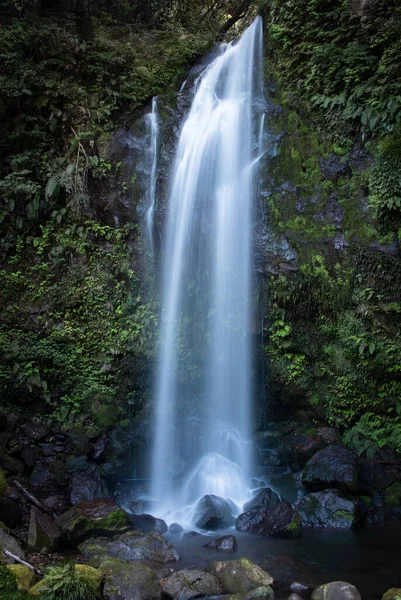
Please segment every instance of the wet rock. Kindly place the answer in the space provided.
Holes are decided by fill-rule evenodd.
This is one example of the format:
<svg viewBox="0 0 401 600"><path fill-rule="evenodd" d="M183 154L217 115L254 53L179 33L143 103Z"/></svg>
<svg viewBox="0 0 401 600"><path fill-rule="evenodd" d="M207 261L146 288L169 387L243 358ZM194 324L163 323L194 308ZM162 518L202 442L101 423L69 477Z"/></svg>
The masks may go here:
<svg viewBox="0 0 401 600"><path fill-rule="evenodd" d="M286 600L303 600L303 597L295 593L291 593L287 598Z"/></svg>
<svg viewBox="0 0 401 600"><path fill-rule="evenodd" d="M303 498L299 504L298 508L301 520L302 526L319 527L351 528L359 524L358 503L354 498L337 490L323 490L325 491L309 494Z"/></svg>
<svg viewBox="0 0 401 600"><path fill-rule="evenodd" d="M136 600L159 600L162 594L162 590L157 577L147 565L127 563L117 559L110 559L101 564L100 570L105 574L105 582L103 592L103 596L105 600L123 599Z"/></svg>
<svg viewBox="0 0 401 600"><path fill-rule="evenodd" d="M237 542L235 536L231 535L225 535L204 545L204 547L212 549L223 550L230 550L232 551L237 549Z"/></svg>
<svg viewBox="0 0 401 600"><path fill-rule="evenodd" d="M8 551L22 559L25 559L25 553L17 540L12 536L7 527L3 526L0 522L0 556L1 554L1 550L8 550Z"/></svg>
<svg viewBox="0 0 401 600"><path fill-rule="evenodd" d="M323 179L327 179L333 181L337 181L341 177L350 174L350 170L347 162L342 162L340 158L337 154L333 153L326 158L320 158L320 166Z"/></svg>
<svg viewBox="0 0 401 600"><path fill-rule="evenodd" d="M171 533L180 533L184 531L183 527L179 524L177 523L173 523L169 525L168 530Z"/></svg>
<svg viewBox="0 0 401 600"><path fill-rule="evenodd" d="M175 600L190 600L194 598L198 598L204 596L218 595L221 591L221 585L219 579L215 576L207 572L193 569L186 569L184 570L175 572L167 578L162 580L161 583L163 592L166 596Z"/></svg>
<svg viewBox="0 0 401 600"><path fill-rule="evenodd" d="M270 507L253 511L248 511L240 515L236 520L236 529L240 531L246 531L252 533L266 536L289 537L299 537L301 533L299 514L287 502L281 502Z"/></svg>
<svg viewBox="0 0 401 600"><path fill-rule="evenodd" d="M20 475L24 472L24 467L23 462L5 453L0 453L0 466L6 471L12 474Z"/></svg>
<svg viewBox="0 0 401 600"><path fill-rule="evenodd" d="M338 581L322 585L315 589L311 596L312 600L361 600L361 596L358 591L353 585L346 582Z"/></svg>
<svg viewBox="0 0 401 600"><path fill-rule="evenodd" d="M11 564L6 567L11 571L14 576L17 582L18 589L27 591L34 585L35 581L35 577L34 572L25 565L17 564Z"/></svg>
<svg viewBox="0 0 401 600"><path fill-rule="evenodd" d="M394 474L386 470L383 465L377 463L369 460L361 460L358 465L358 489L361 494L371 495L375 492L382 494L384 490L393 484L395 479Z"/></svg>
<svg viewBox="0 0 401 600"><path fill-rule="evenodd" d="M234 523L234 517L232 516L231 509L227 501L215 495L204 495L199 501L196 506L192 523L197 527L208 530L213 530L229 526Z"/></svg>
<svg viewBox="0 0 401 600"><path fill-rule="evenodd" d="M66 462L65 469L67 473L84 473L88 472L88 460L86 455L82 456L76 457L70 459Z"/></svg>
<svg viewBox="0 0 401 600"><path fill-rule="evenodd" d="M295 594L301 595L310 595L311 589L309 586L302 583L297 582L293 582L290 586L291 591Z"/></svg>
<svg viewBox="0 0 401 600"><path fill-rule="evenodd" d="M89 501L104 498L108 498L110 494L106 484L102 479L94 477L95 476L81 473L75 473L72 478L71 503L74 505L83 501Z"/></svg>
<svg viewBox="0 0 401 600"><path fill-rule="evenodd" d="M302 483L302 471L297 473L292 473L281 475L280 477L276 477L270 481L280 495L283 501L290 503L292 507L295 507L300 500L306 495L306 491Z"/></svg>
<svg viewBox="0 0 401 600"><path fill-rule="evenodd" d="M316 453L307 463L304 470L302 480L303 485L308 489L313 491L317 491L328 488L336 488L348 492L356 492L358 483L357 462L355 453L340 445L332 445Z"/></svg>
<svg viewBox="0 0 401 600"><path fill-rule="evenodd" d="M190 538L195 537L201 535L199 532L195 531L188 531L183 534L183 537L187 537Z"/></svg>
<svg viewBox="0 0 401 600"><path fill-rule="evenodd" d="M77 542L94 535L111 535L124 532L131 528L127 513L112 501L108 499L99 499L94 501L81 502L77 504L65 513L56 518L56 524L59 528L64 539L68 542Z"/></svg>
<svg viewBox="0 0 401 600"><path fill-rule="evenodd" d="M391 588L382 596L382 600L401 600L401 588Z"/></svg>
<svg viewBox="0 0 401 600"><path fill-rule="evenodd" d="M93 444L92 449L92 458L95 460L101 460L104 458L105 454L107 440L103 435L103 437L99 439L96 443Z"/></svg>
<svg viewBox="0 0 401 600"><path fill-rule="evenodd" d="M112 539L103 537L93 538L88 539L81 543L79 547L84 559L96 567L109 558L116 558L130 562L138 560L149 560L164 563L175 562L180 560L180 556L173 546L160 534L153 532L145 534L135 531L115 536Z"/></svg>
<svg viewBox="0 0 401 600"><path fill-rule="evenodd" d="M167 524L162 519L156 518L151 515L147 514L142 514L138 515L129 515L129 519L135 528L145 533L152 531L161 533L165 533L168 529Z"/></svg>
<svg viewBox="0 0 401 600"><path fill-rule="evenodd" d="M58 528L48 515L41 513L37 508L32 507L30 516L30 520L28 536L28 546L31 552L53 552L59 544L61 536L60 532Z"/></svg>
<svg viewBox="0 0 401 600"><path fill-rule="evenodd" d="M341 436L338 430L334 428L328 427L322 427L317 429L317 433L322 441L323 444L328 446L329 445L337 444L341 441Z"/></svg>
<svg viewBox="0 0 401 600"><path fill-rule="evenodd" d="M259 587L270 587L273 583L273 578L251 560L245 558L241 558L237 560L227 561L215 561L205 570L217 577L222 583L224 593L246 593Z"/></svg>
<svg viewBox="0 0 401 600"><path fill-rule="evenodd" d="M249 592L243 596L243 600L274 600L274 594L273 589L269 586L262 586L254 589Z"/></svg>
<svg viewBox="0 0 401 600"><path fill-rule="evenodd" d="M36 445L27 443L24 446L21 453L21 457L25 464L29 467L33 467L39 458L40 454L40 450Z"/></svg>
<svg viewBox="0 0 401 600"><path fill-rule="evenodd" d="M51 480L52 476L46 465L41 462L37 462L31 474L30 478L30 482L34 487L38 487L38 486Z"/></svg>
<svg viewBox="0 0 401 600"><path fill-rule="evenodd" d="M66 498L62 495L52 495L47 497L42 500L43 505L52 512L56 513L60 513L65 512L69 508L69 504L67 504Z"/></svg>
<svg viewBox="0 0 401 600"><path fill-rule="evenodd" d="M270 488L267 487L257 491L253 498L244 504L243 509L244 511L257 510L265 508L280 502L280 499L277 493Z"/></svg>
<svg viewBox="0 0 401 600"><path fill-rule="evenodd" d="M0 521L4 523L8 527L12 529L17 527L21 524L22 516L22 511L20 505L16 502L8 498L0 498Z"/></svg>
<svg viewBox="0 0 401 600"><path fill-rule="evenodd" d="M36 441L39 441L45 437L50 432L46 426L40 424L36 424L29 422L22 425L21 430L26 436Z"/></svg>

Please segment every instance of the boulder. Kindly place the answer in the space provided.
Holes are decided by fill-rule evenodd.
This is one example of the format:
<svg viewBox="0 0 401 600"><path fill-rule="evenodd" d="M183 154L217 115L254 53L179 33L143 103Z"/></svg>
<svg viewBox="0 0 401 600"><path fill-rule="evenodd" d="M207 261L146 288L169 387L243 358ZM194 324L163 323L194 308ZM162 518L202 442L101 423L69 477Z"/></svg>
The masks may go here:
<svg viewBox="0 0 401 600"><path fill-rule="evenodd" d="M190 531L186 532L182 535L185 537L192 538L201 535L199 532L195 531Z"/></svg>
<svg viewBox="0 0 401 600"><path fill-rule="evenodd" d="M341 435L337 429L329 427L321 427L317 429L317 433L321 439L323 444L327 446L329 445L336 444L340 443L341 439Z"/></svg>
<svg viewBox="0 0 401 600"><path fill-rule="evenodd" d="M300 520L299 515L287 502L281 502L268 508L257 510L248 511L240 515L236 520L236 529L240 531L245 531L266 536L291 537L292 538L301 536Z"/></svg>
<svg viewBox="0 0 401 600"><path fill-rule="evenodd" d="M208 548L220 550L237 550L237 542L235 536L231 535L226 535L212 541L204 545L205 548Z"/></svg>
<svg viewBox="0 0 401 600"><path fill-rule="evenodd" d="M298 472L296 473L289 473L273 478L271 482L274 486L283 501L286 501L295 507L301 498L307 493L302 483L302 472Z"/></svg>
<svg viewBox="0 0 401 600"><path fill-rule="evenodd" d="M31 588L35 581L35 577L34 572L25 565L17 564L11 564L6 566L11 572L14 576L17 582L18 589L27 591L30 587Z"/></svg>
<svg viewBox="0 0 401 600"><path fill-rule="evenodd" d="M93 535L113 535L127 531L131 528L127 513L112 501L108 499L100 499L92 501L80 502L66 512L56 518L56 523L63 537L66 541L71 543L80 541Z"/></svg>
<svg viewBox="0 0 401 600"><path fill-rule="evenodd" d="M25 552L21 547L19 543L10 533L7 527L0 523L0 556L1 554L1 549L6 550L20 558L25 560Z"/></svg>
<svg viewBox="0 0 401 600"><path fill-rule="evenodd" d="M244 512L252 510L256 510L265 508L280 502L280 499L277 493L272 490L273 489L266 487L268 488L263 488L257 491L253 498L244 504L243 508Z"/></svg>
<svg viewBox="0 0 401 600"><path fill-rule="evenodd" d="M184 570L175 572L165 579L161 580L162 589L164 594L169 598L174 598L174 600L189 600L205 596L217 595L221 593L221 585L219 579L215 576L204 571L191 569Z"/></svg>
<svg viewBox="0 0 401 600"><path fill-rule="evenodd" d="M320 586L313 591L311 598L313 600L361 600L361 596L358 591L353 585L346 582L341 581L337 581L326 584Z"/></svg>
<svg viewBox="0 0 401 600"><path fill-rule="evenodd" d="M132 514L127 516L134 527L134 528L143 532L146 533L153 531L161 533L165 533L168 529L167 524L162 519L156 518L151 515L147 514Z"/></svg>
<svg viewBox="0 0 401 600"><path fill-rule="evenodd" d="M234 522L234 518L232 515L230 506L226 500L214 495L205 495L200 499L195 508L195 512L192 521L195 526L207 530L214 530L232 525Z"/></svg>
<svg viewBox="0 0 401 600"><path fill-rule="evenodd" d="M274 600L274 594L273 589L269 586L261 586L250 591L243 596L243 600Z"/></svg>
<svg viewBox="0 0 401 600"><path fill-rule="evenodd" d="M109 558L117 558L129 562L139 560L149 560L164 563L174 562L180 560L180 556L173 546L160 534L153 532L145 534L141 532L132 531L124 534L114 536L112 539L104 537L92 538L86 540L78 546L85 561L91 562L89 563L96 567Z"/></svg>
<svg viewBox="0 0 401 600"><path fill-rule="evenodd" d="M105 600L123 599L132 600L159 600L162 594L162 590L157 577L149 567L145 565L128 563L117 559L109 559L100 565L100 570L105 574L105 582L103 592L103 596Z"/></svg>
<svg viewBox="0 0 401 600"><path fill-rule="evenodd" d="M401 588L391 588L382 596L382 600L401 600Z"/></svg>
<svg viewBox="0 0 401 600"><path fill-rule="evenodd" d="M311 591L311 589L309 586L299 582L293 582L290 586L291 591L296 594L301 595L310 595Z"/></svg>
<svg viewBox="0 0 401 600"><path fill-rule="evenodd" d="M49 516L40 512L36 507L31 507L30 520L28 536L28 546L31 552L53 552L57 547L59 543L61 535L59 530L55 523L51 520Z"/></svg>
<svg viewBox="0 0 401 600"><path fill-rule="evenodd" d="M83 473L77 473L72 476L71 503L74 505L80 502L95 500L103 498L108 498L110 494L106 484L103 480L94 476Z"/></svg>
<svg viewBox="0 0 401 600"><path fill-rule="evenodd" d="M205 570L217 577L222 583L223 591L229 594L246 593L259 587L270 587L273 583L273 578L251 560L245 558L229 561L215 561Z"/></svg>
<svg viewBox="0 0 401 600"><path fill-rule="evenodd" d="M359 524L358 502L352 497L337 490L323 490L325 491L308 494L300 501L298 508L302 526L315 527L351 528Z"/></svg>
<svg viewBox="0 0 401 600"><path fill-rule="evenodd" d="M171 533L180 533L184 531L183 527L179 524L177 523L173 523L169 525L168 530Z"/></svg>
<svg viewBox="0 0 401 600"><path fill-rule="evenodd" d="M308 489L314 491L318 491L329 488L335 488L352 493L357 491L358 481L357 462L355 453L345 447L338 445L333 445L317 452L307 463L303 472L302 481L303 485Z"/></svg>

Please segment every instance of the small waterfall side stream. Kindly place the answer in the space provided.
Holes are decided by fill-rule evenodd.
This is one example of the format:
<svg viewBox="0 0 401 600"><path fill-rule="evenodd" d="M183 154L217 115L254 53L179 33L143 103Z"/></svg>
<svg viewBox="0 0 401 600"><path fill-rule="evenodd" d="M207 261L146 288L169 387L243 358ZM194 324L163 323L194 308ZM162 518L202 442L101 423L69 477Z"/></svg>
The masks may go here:
<svg viewBox="0 0 401 600"><path fill-rule="evenodd" d="M251 427L252 405L251 378L252 361L251 324L253 278L252 239L255 216L255 174L260 156L263 85L262 21L259 16L236 43L221 45L218 54L196 81L191 108L181 130L172 175L160 260L162 309L159 352L155 377L155 437L153 453L151 496L154 502L153 512L171 521L177 510L193 505L205 493L231 499L239 508L247 498L252 472ZM152 231L156 175L152 168L151 199L145 218L148 231ZM151 123L157 138L157 106L155 102ZM190 511L181 515L181 522L190 519ZM154 155L157 163L157 140Z"/></svg>

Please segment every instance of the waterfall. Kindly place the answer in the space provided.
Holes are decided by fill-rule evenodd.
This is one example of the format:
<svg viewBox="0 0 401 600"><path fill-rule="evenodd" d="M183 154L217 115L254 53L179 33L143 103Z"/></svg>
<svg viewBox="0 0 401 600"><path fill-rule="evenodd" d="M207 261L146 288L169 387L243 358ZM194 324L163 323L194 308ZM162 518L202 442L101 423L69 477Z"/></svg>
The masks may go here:
<svg viewBox="0 0 401 600"><path fill-rule="evenodd" d="M242 505L249 488L252 467L251 442L252 395L251 390L252 347L251 339L252 275L252 233L254 222L254 172L260 149L260 109L263 92L262 22L259 16L237 42L222 45L217 56L205 69L196 82L191 108L181 130L172 175L162 251L162 310L160 344L155 381L155 440L153 454L151 495L155 502L155 510L161 514L193 504L204 494L216 494Z"/></svg>
<svg viewBox="0 0 401 600"><path fill-rule="evenodd" d="M149 145L147 150L150 169L150 183L149 187L147 207L144 219L147 239L149 244L150 251L153 257L154 251L154 216L156 204L156 189L157 173L158 151L158 136L159 132L158 119L157 97L153 97L151 112L146 115L145 119L147 132L147 136L149 140Z"/></svg>

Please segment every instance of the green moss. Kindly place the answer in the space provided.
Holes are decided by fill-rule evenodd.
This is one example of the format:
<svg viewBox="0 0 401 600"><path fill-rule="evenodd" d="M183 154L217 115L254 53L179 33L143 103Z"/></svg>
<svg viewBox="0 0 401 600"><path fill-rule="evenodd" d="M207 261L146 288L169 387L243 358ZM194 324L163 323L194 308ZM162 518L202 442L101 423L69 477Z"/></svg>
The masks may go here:
<svg viewBox="0 0 401 600"><path fill-rule="evenodd" d="M25 566L21 565L14 564L12 565L8 565L7 567L11 572L14 576L17 582L18 589L23 590L27 590L32 587L35 580L35 576L32 570Z"/></svg>

